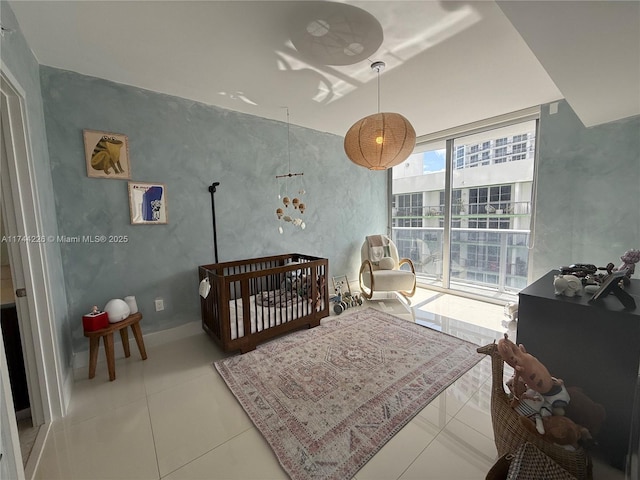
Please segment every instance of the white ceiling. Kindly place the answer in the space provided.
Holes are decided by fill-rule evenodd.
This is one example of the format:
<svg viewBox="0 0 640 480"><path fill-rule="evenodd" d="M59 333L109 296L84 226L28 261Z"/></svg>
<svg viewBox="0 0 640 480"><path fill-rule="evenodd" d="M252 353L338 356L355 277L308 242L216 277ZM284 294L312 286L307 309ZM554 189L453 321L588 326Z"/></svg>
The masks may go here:
<svg viewBox="0 0 640 480"><path fill-rule="evenodd" d="M640 2L634 0L617 2L565 1L498 1L499 5L542 64L586 127L640 114Z"/></svg>
<svg viewBox="0 0 640 480"><path fill-rule="evenodd" d="M548 2L438 1L347 1L373 15L381 23L385 40L370 58L348 66L321 66L298 52L290 41L290 34L304 10L318 5L312 1L247 1L10 1L20 27L39 63L276 120L286 121L284 106L289 108L291 123L341 135L358 119L377 111L377 78L368 61L383 60L388 65L380 77L380 110L402 113L414 126L418 136L540 104L566 98L587 126L640 114L640 2Z"/></svg>

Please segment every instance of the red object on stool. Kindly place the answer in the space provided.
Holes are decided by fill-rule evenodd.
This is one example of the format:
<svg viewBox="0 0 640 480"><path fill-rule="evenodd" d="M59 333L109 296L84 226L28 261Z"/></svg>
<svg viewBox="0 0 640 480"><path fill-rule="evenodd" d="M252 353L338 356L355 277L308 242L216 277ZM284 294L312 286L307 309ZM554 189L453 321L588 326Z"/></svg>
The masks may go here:
<svg viewBox="0 0 640 480"><path fill-rule="evenodd" d="M83 327L85 332L90 332L98 330L105 328L109 325L108 314L105 312L101 312L99 313L92 313L85 315L83 315L82 319Z"/></svg>

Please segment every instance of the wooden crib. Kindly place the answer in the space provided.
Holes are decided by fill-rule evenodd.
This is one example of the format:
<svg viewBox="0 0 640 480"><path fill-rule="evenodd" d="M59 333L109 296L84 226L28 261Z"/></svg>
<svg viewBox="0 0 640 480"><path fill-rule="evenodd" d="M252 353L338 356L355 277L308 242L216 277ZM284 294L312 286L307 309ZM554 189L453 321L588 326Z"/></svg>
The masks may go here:
<svg viewBox="0 0 640 480"><path fill-rule="evenodd" d="M199 266L199 281L208 280L211 289L206 297L200 296L201 304L202 327L226 352L238 350L243 353L253 350L260 343L279 335L305 326L309 328L319 325L321 319L329 315L329 300L327 280L328 260L301 254L285 254Z"/></svg>

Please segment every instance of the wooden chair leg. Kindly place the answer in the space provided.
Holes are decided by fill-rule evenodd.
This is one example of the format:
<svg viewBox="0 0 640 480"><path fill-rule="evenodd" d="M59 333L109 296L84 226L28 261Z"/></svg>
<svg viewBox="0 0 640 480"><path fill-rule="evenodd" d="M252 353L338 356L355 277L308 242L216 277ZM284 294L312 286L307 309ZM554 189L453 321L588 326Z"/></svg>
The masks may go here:
<svg viewBox="0 0 640 480"><path fill-rule="evenodd" d="M100 337L90 337L90 352L89 375L89 380L95 377L96 370L99 345Z"/></svg>
<svg viewBox="0 0 640 480"><path fill-rule="evenodd" d="M126 358L130 357L130 351L129 344L128 331L126 328L122 328L121 330L120 328L120 334L122 342L124 353Z"/></svg>
<svg viewBox="0 0 640 480"><path fill-rule="evenodd" d="M139 323L135 323L131 325L131 326L141 357L143 360L147 360L147 356L143 338L141 330Z"/></svg>
<svg viewBox="0 0 640 480"><path fill-rule="evenodd" d="M110 382L116 379L115 369L114 344L113 337L113 333L109 333L103 336L104 341L109 377Z"/></svg>

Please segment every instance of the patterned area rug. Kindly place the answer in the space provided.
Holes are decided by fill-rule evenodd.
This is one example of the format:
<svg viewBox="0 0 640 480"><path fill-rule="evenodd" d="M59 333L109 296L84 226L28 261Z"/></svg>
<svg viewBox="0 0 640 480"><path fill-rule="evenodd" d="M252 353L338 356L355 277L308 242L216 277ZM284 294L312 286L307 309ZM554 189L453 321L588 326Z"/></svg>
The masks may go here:
<svg viewBox="0 0 640 480"><path fill-rule="evenodd" d="M294 333L261 345L254 351L216 362L215 366L229 387L272 448L283 467L293 480L326 479L344 480L352 477L373 455L437 395L484 357L476 352L476 345L373 309L364 309L326 320L319 327Z"/></svg>

